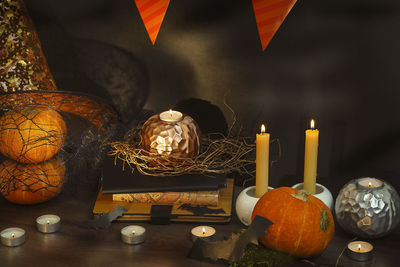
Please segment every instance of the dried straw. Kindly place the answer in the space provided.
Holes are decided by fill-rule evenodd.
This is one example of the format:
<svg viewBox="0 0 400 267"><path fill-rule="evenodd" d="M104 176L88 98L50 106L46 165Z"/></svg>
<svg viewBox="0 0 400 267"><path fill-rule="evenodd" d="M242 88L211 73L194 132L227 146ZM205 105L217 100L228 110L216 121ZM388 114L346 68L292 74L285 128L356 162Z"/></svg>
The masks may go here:
<svg viewBox="0 0 400 267"><path fill-rule="evenodd" d="M220 174L232 172L251 174L254 171L249 171L247 167L254 163L254 159L249 159L251 154L255 149L255 144L250 142L249 138L241 137L226 137L221 134L212 134L202 138L202 149L199 155L193 158L180 158L164 155L155 154L141 149L140 125L127 133L123 141L110 142L111 149L108 154L115 157L115 160L121 160L132 168L132 171L137 170L144 175L159 176L172 176L186 174L200 173L205 175Z"/></svg>
<svg viewBox="0 0 400 267"><path fill-rule="evenodd" d="M206 175L232 173L236 173L240 175L246 174L254 179L255 172L255 168L250 166L255 164L255 155L251 155L255 148L254 141L247 137L240 137L241 127L236 131L237 135L233 136L234 129L237 121L237 116L235 112L228 103L227 99L230 91L224 93L224 105L232 113L232 122L228 130L228 136L219 133L215 134L210 134L202 138L202 145L200 154L193 158L180 158L152 153L141 149L141 140L140 133L142 124L131 130L125 136L124 141L117 141L109 143L111 148L107 155L115 156L115 160L123 160L123 169L126 162L133 171L137 170L144 175L159 176L174 176L178 175L199 173ZM271 143L277 142L278 148L278 158L271 161L271 166L278 162L282 156L281 146L279 139L272 139Z"/></svg>

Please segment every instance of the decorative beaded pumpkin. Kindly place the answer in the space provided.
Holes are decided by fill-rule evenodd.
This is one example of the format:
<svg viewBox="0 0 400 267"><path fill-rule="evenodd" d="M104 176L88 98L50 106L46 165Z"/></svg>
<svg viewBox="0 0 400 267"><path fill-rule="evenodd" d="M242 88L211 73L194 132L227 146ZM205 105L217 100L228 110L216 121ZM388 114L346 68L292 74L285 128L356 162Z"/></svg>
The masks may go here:
<svg viewBox="0 0 400 267"><path fill-rule="evenodd" d="M66 169L64 163L57 158L38 164L24 164L16 162L12 160L6 160L0 164L0 189L1 193L8 201L19 204L35 204L47 201L58 195L61 190L63 183Z"/></svg>
<svg viewBox="0 0 400 267"><path fill-rule="evenodd" d="M257 215L263 216L274 223L267 230L267 234L260 237L260 241L266 246L270 248L288 253L302 258L306 258L320 254L327 247L333 236L334 232L334 224L333 217L328 207L319 199L307 193L303 190L299 190L287 187L281 187L269 191L260 198L254 208L252 215L252 220Z"/></svg>
<svg viewBox="0 0 400 267"><path fill-rule="evenodd" d="M37 163L45 161L53 157L65 143L66 135L66 125L63 119L59 113L52 109L48 109L37 107L27 107L20 109L14 109L7 112L0 118L0 152L6 156L19 162L26 163Z"/></svg>
<svg viewBox="0 0 400 267"><path fill-rule="evenodd" d="M194 119L187 115L179 112L175 112L181 115L174 121L166 121L162 119L161 120L163 113L154 115L147 120L142 127L141 134L141 146L146 152L150 152L150 155L157 157L160 156L168 157L168 159L177 162L183 159L193 157L198 155L200 148L200 130Z"/></svg>

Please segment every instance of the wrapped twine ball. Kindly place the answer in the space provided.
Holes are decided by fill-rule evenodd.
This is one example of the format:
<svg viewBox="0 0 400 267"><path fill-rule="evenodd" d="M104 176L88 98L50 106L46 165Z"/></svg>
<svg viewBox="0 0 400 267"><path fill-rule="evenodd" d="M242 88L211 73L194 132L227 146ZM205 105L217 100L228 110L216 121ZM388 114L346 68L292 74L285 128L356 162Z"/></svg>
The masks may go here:
<svg viewBox="0 0 400 267"><path fill-rule="evenodd" d="M336 218L340 226L347 232L353 235L367 239L378 238L386 235L396 228L400 221L400 199L398 194L394 188L386 182L376 178L364 177L349 181L340 191L336 200L335 207Z"/></svg>
<svg viewBox="0 0 400 267"><path fill-rule="evenodd" d="M141 132L141 148L150 153L149 155L155 157L166 158L172 162L178 162L187 158L191 158L198 155L200 150L200 138L201 134L198 126L194 119L187 115L177 111L170 110L152 116L143 124ZM170 164L167 161L166 164Z"/></svg>

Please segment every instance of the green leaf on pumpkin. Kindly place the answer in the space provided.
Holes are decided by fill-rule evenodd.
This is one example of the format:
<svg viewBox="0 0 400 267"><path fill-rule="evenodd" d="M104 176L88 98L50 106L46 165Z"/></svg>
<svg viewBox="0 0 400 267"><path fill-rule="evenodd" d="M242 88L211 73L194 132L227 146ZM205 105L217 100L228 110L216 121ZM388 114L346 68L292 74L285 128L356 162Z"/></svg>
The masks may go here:
<svg viewBox="0 0 400 267"><path fill-rule="evenodd" d="M321 213L320 223L320 227L321 231L325 232L326 231L328 230L330 223L329 217L327 212L326 210L322 210Z"/></svg>

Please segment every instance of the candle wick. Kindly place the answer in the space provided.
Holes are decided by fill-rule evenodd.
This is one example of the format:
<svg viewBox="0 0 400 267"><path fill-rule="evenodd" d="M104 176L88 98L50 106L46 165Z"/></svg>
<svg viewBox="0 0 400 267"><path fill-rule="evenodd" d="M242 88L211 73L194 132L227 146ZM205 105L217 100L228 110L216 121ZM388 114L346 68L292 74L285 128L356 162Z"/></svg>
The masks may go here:
<svg viewBox="0 0 400 267"><path fill-rule="evenodd" d="M205 235L206 231L205 227L203 227L202 230L202 234Z"/></svg>

